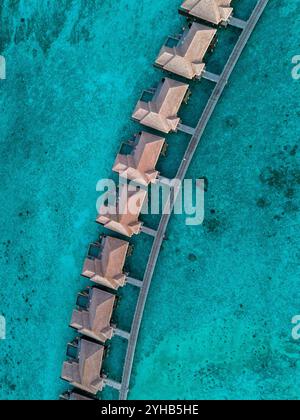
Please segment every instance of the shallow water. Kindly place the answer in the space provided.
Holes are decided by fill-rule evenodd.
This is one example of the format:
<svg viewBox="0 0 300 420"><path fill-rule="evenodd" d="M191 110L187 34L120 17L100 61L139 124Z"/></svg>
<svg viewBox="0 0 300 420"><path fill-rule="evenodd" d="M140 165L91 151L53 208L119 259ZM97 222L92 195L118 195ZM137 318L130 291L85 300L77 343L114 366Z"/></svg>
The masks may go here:
<svg viewBox="0 0 300 420"><path fill-rule="evenodd" d="M184 217L173 216L150 292L136 355L130 398L298 398L299 388L298 343L291 339L291 318L299 312L299 242L297 232L299 217L299 162L297 145L299 138L299 83L291 78L291 57L299 53L299 4L295 1L271 1L238 65L207 129L189 172L189 177L207 177L209 184L206 200L206 219L204 225L196 228L185 226ZM67 328L77 294L88 283L79 276L88 244L96 239L101 229L95 225L96 181L111 176L111 167L121 143L139 129L129 118L142 89L154 85L162 75L150 66L167 35L178 31L182 20L175 13L180 1L155 2L74 0L47 1L1 0L0 5L1 27L0 52L7 59L7 80L0 82L0 101L1 199L2 207L0 276L2 280L0 313L7 319L7 339L0 342L0 398L55 399L67 386L59 378L67 343L75 334ZM169 148L168 157L160 161L160 170L164 176L174 176L188 137L172 135L168 137ZM196 123L210 89L209 82L194 86L191 103L181 111L184 122L192 125ZM133 275L140 279L152 241L143 236L135 239L135 251L128 264ZM128 286L121 293L122 297L115 317L121 327L129 329L136 297L134 289ZM209 63L209 71L220 71L237 33L230 30L222 33L219 45ZM124 356L124 343L112 342L105 370L117 380L121 374L120 361ZM254 0L238 0L237 16L247 18ZM105 391L104 398L115 396L109 391Z"/></svg>

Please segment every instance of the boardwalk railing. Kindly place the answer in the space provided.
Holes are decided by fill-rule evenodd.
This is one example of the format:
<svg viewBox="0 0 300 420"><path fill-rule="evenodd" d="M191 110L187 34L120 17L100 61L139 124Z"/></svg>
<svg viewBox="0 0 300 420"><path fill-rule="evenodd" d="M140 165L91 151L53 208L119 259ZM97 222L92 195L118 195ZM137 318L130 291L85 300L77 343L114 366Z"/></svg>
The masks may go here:
<svg viewBox="0 0 300 420"><path fill-rule="evenodd" d="M177 173L177 179L183 180L185 176L204 131L217 104L222 94L230 76L258 21L267 5L269 0L258 0L250 18L246 23L243 30L225 67L217 83L193 134L180 166ZM157 231L155 237L144 276L136 308L129 339L128 344L119 396L120 400L126 400L128 395L134 357L138 337L141 323L147 298L157 261L170 217L170 212L166 212L169 214L163 214ZM173 209L177 191L173 190L166 205L167 208Z"/></svg>

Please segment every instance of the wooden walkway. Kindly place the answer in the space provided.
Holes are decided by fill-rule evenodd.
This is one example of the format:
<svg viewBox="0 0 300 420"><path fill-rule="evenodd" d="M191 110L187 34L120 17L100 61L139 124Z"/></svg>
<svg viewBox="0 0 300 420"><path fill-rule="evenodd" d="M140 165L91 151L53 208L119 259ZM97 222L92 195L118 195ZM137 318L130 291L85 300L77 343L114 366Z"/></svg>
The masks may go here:
<svg viewBox="0 0 300 420"><path fill-rule="evenodd" d="M114 389L118 391L120 391L121 387L121 384L115 381L108 378L105 378L104 381L105 385Z"/></svg>
<svg viewBox="0 0 300 420"><path fill-rule="evenodd" d="M127 340L129 340L130 336L130 333L126 331L116 328L114 330L114 335L118 336Z"/></svg>
<svg viewBox="0 0 300 420"><path fill-rule="evenodd" d="M230 57L219 79L193 134L180 166L177 173L177 178L183 180L205 129L216 106L222 94L230 76L257 23L264 10L267 5L269 0L258 0L250 18L246 23ZM126 400L128 395L131 375L135 351L144 309L155 268L167 227L171 214L163 214L157 231L156 232L151 252L149 258L139 296L129 339L119 396L119 400ZM173 209L176 190L169 196L169 202L165 204Z"/></svg>
<svg viewBox="0 0 300 420"><path fill-rule="evenodd" d="M126 281L127 283L132 285L133 286L140 288L142 287L142 281L131 277L127 277Z"/></svg>

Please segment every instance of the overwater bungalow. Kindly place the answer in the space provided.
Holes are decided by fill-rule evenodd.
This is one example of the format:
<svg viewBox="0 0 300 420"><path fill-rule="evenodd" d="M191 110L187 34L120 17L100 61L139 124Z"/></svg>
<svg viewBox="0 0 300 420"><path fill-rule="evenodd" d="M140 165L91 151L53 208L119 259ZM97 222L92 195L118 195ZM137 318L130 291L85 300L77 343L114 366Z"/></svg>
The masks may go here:
<svg viewBox="0 0 300 420"><path fill-rule="evenodd" d="M177 128L180 123L180 119L177 114L183 101L186 99L189 93L189 85L168 78L164 78L156 89L148 90L144 91L133 113L132 118L144 125L166 133L177 130Z"/></svg>
<svg viewBox="0 0 300 420"><path fill-rule="evenodd" d="M95 283L117 290L120 287L125 286L126 276L123 272L125 261L129 247L129 242L108 236L103 236L100 242L91 244L87 257L85 260L82 275L88 278Z"/></svg>
<svg viewBox="0 0 300 420"><path fill-rule="evenodd" d="M232 15L233 11L233 7L230 7L232 0L185 0L179 10L180 13L186 16L194 18L201 21L206 21L211 23L215 25L226 24L229 20Z"/></svg>
<svg viewBox="0 0 300 420"><path fill-rule="evenodd" d="M155 168L165 142L164 138L144 132L140 132L136 137L133 148L130 154L118 154L113 169L115 172L119 173L121 177L131 180L146 186L157 181L159 173Z"/></svg>
<svg viewBox="0 0 300 420"><path fill-rule="evenodd" d="M204 57L207 52L215 43L217 30L197 23L193 23L190 28L186 29L181 36L175 37L169 37L161 50L155 63L155 65L165 70L189 79L199 78L205 69Z"/></svg>
<svg viewBox="0 0 300 420"><path fill-rule="evenodd" d="M75 329L80 333L91 338L104 343L113 336L113 329L110 325L115 301L115 295L93 287L84 292L79 295L77 301L78 309L74 309L70 326Z"/></svg>
<svg viewBox="0 0 300 420"><path fill-rule="evenodd" d="M69 360L63 364L62 374L62 378L75 387L91 394L95 395L104 388L104 381L101 375L101 370L104 351L104 346L86 340L82 338L75 344L69 344L67 352L74 351L74 355Z"/></svg>
<svg viewBox="0 0 300 420"><path fill-rule="evenodd" d="M112 205L108 203L103 205L100 209L99 215L96 221L107 228L126 236L131 237L135 234L141 233L142 223L138 220L147 196L147 191L143 189L137 189L133 191L130 190L129 185L121 185L116 202Z"/></svg>

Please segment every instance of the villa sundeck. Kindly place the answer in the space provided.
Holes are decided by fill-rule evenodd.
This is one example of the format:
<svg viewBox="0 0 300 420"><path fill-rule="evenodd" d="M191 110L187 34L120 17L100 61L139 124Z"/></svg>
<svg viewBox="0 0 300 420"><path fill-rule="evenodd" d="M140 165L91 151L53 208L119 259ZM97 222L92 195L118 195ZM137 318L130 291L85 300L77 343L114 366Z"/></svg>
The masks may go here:
<svg viewBox="0 0 300 420"><path fill-rule="evenodd" d="M200 21L206 21L211 23L215 25L227 24L233 12L233 8L230 6L233 0L185 0L179 10L180 14L182 14L188 17L194 18Z"/></svg>
<svg viewBox="0 0 300 420"><path fill-rule="evenodd" d="M216 36L217 30L194 22L182 35L176 38L170 37L160 51L159 55L155 63L156 66L168 71L189 79L199 78L205 69L204 57L208 50L212 48L216 42Z"/></svg>
<svg viewBox="0 0 300 420"><path fill-rule="evenodd" d="M121 177L131 180L146 186L151 183L156 183L159 172L155 170L157 162L162 151L166 139L142 131L137 137L131 153L127 155L123 154L118 154L113 169L114 171L119 173Z"/></svg>
<svg viewBox="0 0 300 420"><path fill-rule="evenodd" d="M89 288L88 291L83 293L82 296L86 293L87 301L85 305L74 310L70 326L75 329L80 333L91 338L104 343L113 336L113 329L110 325L115 301L115 295L109 293L94 287L95 288Z"/></svg>
<svg viewBox="0 0 300 420"><path fill-rule="evenodd" d="M84 339L79 339L75 345L72 345L74 353L74 357L71 358L63 364L62 374L62 378L75 387L91 394L95 395L104 388L104 381L100 374L101 370L104 352L104 348L102 345L91 342Z"/></svg>
<svg viewBox="0 0 300 420"><path fill-rule="evenodd" d="M114 204L104 204L100 209L99 215L96 221L104 226L105 228L110 229L123 235L130 237L141 232L142 223L139 218L141 212L147 196L147 191L143 189L138 189L131 191L128 185L121 185L117 197L114 197Z"/></svg>
<svg viewBox="0 0 300 420"><path fill-rule="evenodd" d="M103 236L101 243L96 243L91 245L87 258L85 260L82 275L88 278L95 283L111 288L115 290L125 285L126 276L123 272L123 270L129 246L127 241L122 240L108 236Z"/></svg>
<svg viewBox="0 0 300 420"><path fill-rule="evenodd" d="M141 99L139 100L132 116L133 119L144 125L166 133L178 131L176 130L181 121L177 114L183 101L186 101L189 94L189 85L168 78L164 78L157 88L143 92Z"/></svg>

